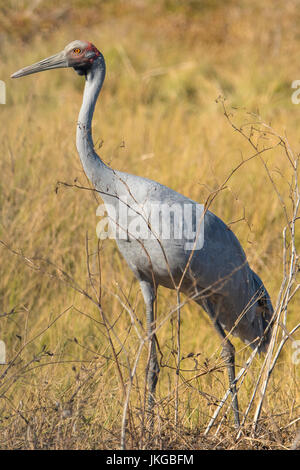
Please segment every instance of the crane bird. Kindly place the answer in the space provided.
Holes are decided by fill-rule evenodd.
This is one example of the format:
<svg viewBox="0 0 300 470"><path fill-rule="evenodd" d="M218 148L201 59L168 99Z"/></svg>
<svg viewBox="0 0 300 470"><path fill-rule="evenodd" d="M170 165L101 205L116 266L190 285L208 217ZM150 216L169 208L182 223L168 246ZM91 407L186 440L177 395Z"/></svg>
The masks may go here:
<svg viewBox="0 0 300 470"><path fill-rule="evenodd" d="M85 76L85 85L82 104L77 123L76 145L85 174L102 197L112 227L114 226L118 248L139 282L146 308L147 337L149 344L149 359L146 373L148 392L148 410L153 410L159 367L156 349L154 303L159 285L182 292L200 305L210 318L222 341L222 357L227 367L235 427L240 425L235 375L235 349L224 330L231 333L260 351L265 351L270 339L273 310L269 295L260 278L250 267L240 243L229 227L218 217L198 203L163 185L146 178L118 171L105 164L95 151L91 134L92 119L96 102L104 81L106 68L103 54L90 42L76 40L67 45L64 50L30 66L24 68L11 75L15 78L51 69L71 67L80 75ZM131 217L121 217L123 211L131 212ZM132 222L140 227L132 234ZM170 209L170 217L164 216L164 209ZM200 229L194 225L198 219ZM162 234L161 225L166 231ZM195 216L201 212L200 219ZM151 227L155 223L155 232ZM196 242L201 238L201 243Z"/></svg>

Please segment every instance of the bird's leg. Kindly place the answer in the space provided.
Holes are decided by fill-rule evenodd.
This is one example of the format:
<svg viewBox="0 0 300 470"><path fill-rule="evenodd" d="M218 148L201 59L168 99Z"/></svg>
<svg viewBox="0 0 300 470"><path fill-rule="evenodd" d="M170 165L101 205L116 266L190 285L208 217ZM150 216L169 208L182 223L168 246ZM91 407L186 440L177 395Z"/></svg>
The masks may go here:
<svg viewBox="0 0 300 470"><path fill-rule="evenodd" d="M235 382L235 348L229 340L226 335L218 320L214 320L214 324L217 331L222 338L223 339L223 343L221 356L225 361L227 367L229 382L230 389L232 397L232 405L234 416L235 427L240 428L239 411L236 386Z"/></svg>
<svg viewBox="0 0 300 470"><path fill-rule="evenodd" d="M153 410L155 399L155 393L156 385L158 380L159 368L157 357L156 348L156 338L154 333L155 325L154 312L155 290L153 284L147 281L141 281L140 284L144 299L146 307L147 333L149 341L149 354L146 372L148 388L148 412L153 415ZM153 424L153 416L151 420Z"/></svg>

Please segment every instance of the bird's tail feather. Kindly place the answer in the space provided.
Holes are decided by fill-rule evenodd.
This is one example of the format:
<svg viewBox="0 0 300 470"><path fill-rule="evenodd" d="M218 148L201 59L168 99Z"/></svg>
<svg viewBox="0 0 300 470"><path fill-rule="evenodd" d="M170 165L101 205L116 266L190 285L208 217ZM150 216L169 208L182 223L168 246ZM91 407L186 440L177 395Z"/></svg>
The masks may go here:
<svg viewBox="0 0 300 470"><path fill-rule="evenodd" d="M257 331L259 338L258 342L259 344L259 352L265 352L269 344L271 337L273 325L273 316L274 310L268 292L265 287L259 276L252 270L253 275L253 279L255 288L257 303L256 314L254 320L255 324L254 326Z"/></svg>

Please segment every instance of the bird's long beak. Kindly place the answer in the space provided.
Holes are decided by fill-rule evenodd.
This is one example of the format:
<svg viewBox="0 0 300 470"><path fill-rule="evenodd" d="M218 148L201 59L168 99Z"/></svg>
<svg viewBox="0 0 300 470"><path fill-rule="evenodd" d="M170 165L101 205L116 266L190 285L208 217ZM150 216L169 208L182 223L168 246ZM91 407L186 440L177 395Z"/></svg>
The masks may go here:
<svg viewBox="0 0 300 470"><path fill-rule="evenodd" d="M18 78L27 75L32 74L51 69L61 68L68 67L68 62L64 51L49 57L32 65L26 67L18 71L11 75L11 78Z"/></svg>

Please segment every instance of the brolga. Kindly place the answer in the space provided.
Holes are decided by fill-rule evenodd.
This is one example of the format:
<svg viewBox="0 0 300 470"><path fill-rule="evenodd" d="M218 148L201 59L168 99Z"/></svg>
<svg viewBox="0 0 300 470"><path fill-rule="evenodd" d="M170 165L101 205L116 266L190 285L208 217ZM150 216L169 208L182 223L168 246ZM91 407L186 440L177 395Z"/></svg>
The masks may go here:
<svg viewBox="0 0 300 470"><path fill-rule="evenodd" d="M94 109L105 78L105 61L101 52L90 42L76 40L67 45L63 51L14 73L12 79L51 69L72 67L80 75L85 77L83 100L78 119L76 141L78 153L85 173L103 200L118 247L139 282L145 303L147 327L147 336L149 343L149 357L147 369L148 409L152 413L155 400L155 391L159 373L159 365L157 357L154 306L158 287L163 286L183 293L200 305L209 317L222 342L222 354L228 373L235 427L239 427L240 422L235 377L235 350L225 331L236 336L260 352L265 350L270 340L273 309L268 292L258 275L250 268L243 250L236 236L222 220L198 203L159 183L146 178L118 171L105 164L94 150L91 128Z"/></svg>

